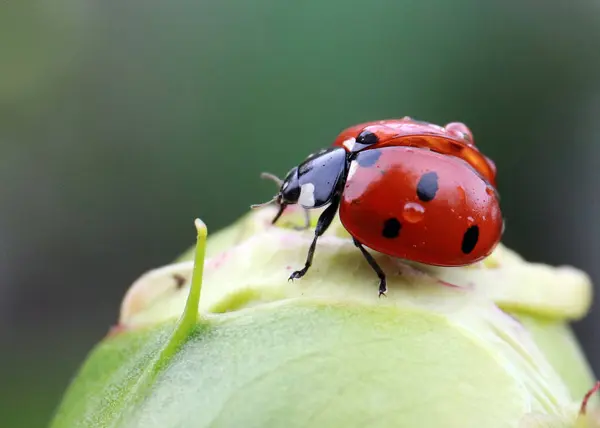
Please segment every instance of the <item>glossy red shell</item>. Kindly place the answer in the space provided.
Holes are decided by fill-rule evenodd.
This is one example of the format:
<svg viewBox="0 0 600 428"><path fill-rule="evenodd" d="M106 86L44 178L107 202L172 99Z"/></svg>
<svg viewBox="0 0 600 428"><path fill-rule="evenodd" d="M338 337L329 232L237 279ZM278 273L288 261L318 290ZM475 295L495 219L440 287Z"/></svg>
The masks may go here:
<svg viewBox="0 0 600 428"><path fill-rule="evenodd" d="M496 167L493 161L480 152L476 147L471 131L465 124L457 122L450 123L443 127L405 117L406 118L367 122L350 127L342 131L336 139L333 145L348 148L344 143L358 136L362 131L367 130L377 135L379 141L368 149L392 146L403 146L425 148L443 154L461 158L477 171L483 178L496 188Z"/></svg>
<svg viewBox="0 0 600 428"><path fill-rule="evenodd" d="M491 253L502 237L503 221L495 189L462 160L426 149L400 146L385 146L361 152L351 166L343 192L340 208L340 218L347 231L366 246L387 255L433 265L446 266L460 266L477 262ZM421 179L428 174L437 177L431 199L425 200L417 191ZM392 236L383 230L390 221L392 225Z"/></svg>

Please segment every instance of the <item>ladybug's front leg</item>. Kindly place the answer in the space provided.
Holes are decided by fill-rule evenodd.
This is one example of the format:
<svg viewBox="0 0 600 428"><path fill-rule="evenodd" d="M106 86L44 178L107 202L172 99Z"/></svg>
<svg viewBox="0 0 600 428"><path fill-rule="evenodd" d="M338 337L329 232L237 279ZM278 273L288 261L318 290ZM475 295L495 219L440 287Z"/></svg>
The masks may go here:
<svg viewBox="0 0 600 428"><path fill-rule="evenodd" d="M298 279L304 276L310 267L311 266L318 238L327 230L335 217L340 203L340 196L335 196L331 203L319 217L315 231L315 235L308 252L308 255L303 269L292 273L288 280Z"/></svg>
<svg viewBox="0 0 600 428"><path fill-rule="evenodd" d="M371 267L376 273L378 276L380 281L379 286L379 296L383 295L387 292L386 278L385 274L381 268L377 263L373 257L363 246L356 238L353 238L354 243L359 249L364 257L367 261Z"/></svg>
<svg viewBox="0 0 600 428"><path fill-rule="evenodd" d="M301 231L302 231L306 230L310 228L310 220L311 222L310 216L310 212L307 208L303 208L304 214L304 224L301 226L294 226L294 230Z"/></svg>
<svg viewBox="0 0 600 428"><path fill-rule="evenodd" d="M295 230L300 231L308 230L307 229L311 227L310 226L310 213L308 209L303 208L304 212L304 224L301 226L296 225L291 227ZM280 204L279 209L277 213L273 219L272 218L271 224L275 224L279 219L283 213L287 206L286 204Z"/></svg>
<svg viewBox="0 0 600 428"><path fill-rule="evenodd" d="M271 223L272 224L274 225L279 219L283 213L286 208L287 208L287 204L281 203L279 206L278 212L272 220Z"/></svg>

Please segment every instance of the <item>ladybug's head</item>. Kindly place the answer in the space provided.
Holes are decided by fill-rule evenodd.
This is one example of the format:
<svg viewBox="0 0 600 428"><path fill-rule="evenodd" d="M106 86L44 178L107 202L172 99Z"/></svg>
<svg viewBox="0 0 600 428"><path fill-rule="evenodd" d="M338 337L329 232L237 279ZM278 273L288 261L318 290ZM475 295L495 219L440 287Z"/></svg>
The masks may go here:
<svg viewBox="0 0 600 428"><path fill-rule="evenodd" d="M281 183L279 193L276 197L276 202L281 205L283 204L288 205L295 204L298 202L300 195L300 187L298 175L298 167L294 167L296 168L291 169Z"/></svg>

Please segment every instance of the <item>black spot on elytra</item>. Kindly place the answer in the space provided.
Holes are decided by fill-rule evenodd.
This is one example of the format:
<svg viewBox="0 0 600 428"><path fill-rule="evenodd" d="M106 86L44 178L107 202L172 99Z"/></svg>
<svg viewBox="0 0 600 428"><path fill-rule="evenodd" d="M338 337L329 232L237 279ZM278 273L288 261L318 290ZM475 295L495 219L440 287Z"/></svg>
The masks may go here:
<svg viewBox="0 0 600 428"><path fill-rule="evenodd" d="M374 144L378 142L378 138L376 134L367 130L364 130L357 136L356 141L357 143L365 145L370 145Z"/></svg>
<svg viewBox="0 0 600 428"><path fill-rule="evenodd" d="M461 249L464 254L468 254L473 251L478 241L479 237L479 227L475 225L468 228L463 237L462 245Z"/></svg>
<svg viewBox="0 0 600 428"><path fill-rule="evenodd" d="M382 236L386 238L391 239L398 237L402 226L398 219L394 218L388 218L384 223L382 232Z"/></svg>
<svg viewBox="0 0 600 428"><path fill-rule="evenodd" d="M381 155L381 150L375 149L370 150L366 150L359 153L356 158L356 161L360 167L371 167L377 162Z"/></svg>
<svg viewBox="0 0 600 428"><path fill-rule="evenodd" d="M417 195L421 201L426 202L430 201L434 199L438 190L438 176L436 172L432 171L422 175L417 185Z"/></svg>

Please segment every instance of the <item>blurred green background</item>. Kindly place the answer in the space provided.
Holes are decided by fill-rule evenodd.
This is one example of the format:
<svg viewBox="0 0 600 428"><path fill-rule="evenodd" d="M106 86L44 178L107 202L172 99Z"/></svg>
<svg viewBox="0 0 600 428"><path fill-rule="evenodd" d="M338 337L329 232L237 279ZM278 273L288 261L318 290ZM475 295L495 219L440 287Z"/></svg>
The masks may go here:
<svg viewBox="0 0 600 428"><path fill-rule="evenodd" d="M170 261L194 241L193 219L199 215L213 232L245 213L251 203L261 202L273 194L272 184L258 179L262 170L283 174L313 150L329 145L341 129L359 122L407 115L440 124L460 120L471 126L478 146L499 165L499 188L507 223L505 243L531 260L580 266L600 282L600 203L597 199L600 167L600 7L593 1L385 1L185 0L0 0L0 427L44 427L79 363L116 320L120 301L129 284L145 270ZM597 312L575 326L595 370L600 373L600 316Z"/></svg>

